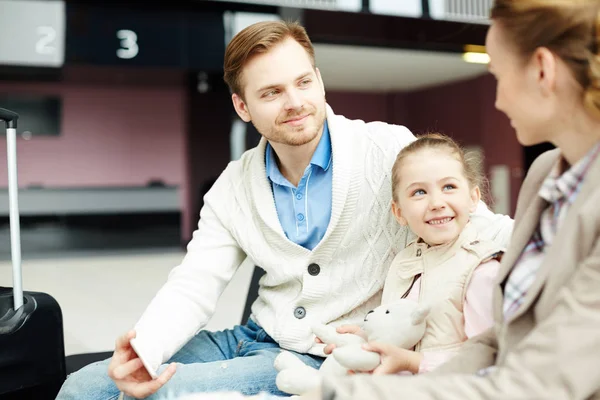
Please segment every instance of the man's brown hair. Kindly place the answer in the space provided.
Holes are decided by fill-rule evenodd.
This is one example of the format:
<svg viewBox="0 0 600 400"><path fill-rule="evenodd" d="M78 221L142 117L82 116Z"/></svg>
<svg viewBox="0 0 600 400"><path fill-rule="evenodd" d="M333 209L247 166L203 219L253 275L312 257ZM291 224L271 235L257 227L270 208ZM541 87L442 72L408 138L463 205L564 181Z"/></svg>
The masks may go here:
<svg viewBox="0 0 600 400"><path fill-rule="evenodd" d="M224 80L229 87L232 94L234 93L244 98L243 94L244 84L242 81L242 73L244 67L255 55L265 53L288 38L292 39L299 43L306 51L310 58L312 66L315 67L314 53L314 49L305 29L298 22L286 21L264 21L248 26L237 34L228 45L225 53L224 62Z"/></svg>

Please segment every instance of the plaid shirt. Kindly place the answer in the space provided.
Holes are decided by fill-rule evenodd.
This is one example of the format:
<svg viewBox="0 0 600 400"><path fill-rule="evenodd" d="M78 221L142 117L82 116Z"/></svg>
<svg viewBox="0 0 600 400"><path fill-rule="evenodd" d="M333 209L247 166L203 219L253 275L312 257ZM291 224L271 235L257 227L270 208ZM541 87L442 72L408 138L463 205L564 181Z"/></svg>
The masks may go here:
<svg viewBox="0 0 600 400"><path fill-rule="evenodd" d="M579 161L572 167L561 174L562 169L566 163L562 157L558 161L542 185L538 193L549 205L543 212L538 227L534 232L529 242L521 254L509 276L505 286L503 307L504 319L510 318L523 302L528 291L545 256L546 247L551 245L557 231L580 190L587 172L590 166L600 153L600 141ZM479 370L476 375L485 376L495 370L497 366L491 366Z"/></svg>
<svg viewBox="0 0 600 400"><path fill-rule="evenodd" d="M600 153L600 143L597 143L584 157L568 170L561 174L565 161L561 157L543 183L538 194L550 205L543 211L538 227L517 261L505 285L503 308L505 320L511 317L522 304L529 289L535 279L538 270L545 256L546 250L552 243L554 238L570 207L575 200L580 190L587 172L590 166Z"/></svg>

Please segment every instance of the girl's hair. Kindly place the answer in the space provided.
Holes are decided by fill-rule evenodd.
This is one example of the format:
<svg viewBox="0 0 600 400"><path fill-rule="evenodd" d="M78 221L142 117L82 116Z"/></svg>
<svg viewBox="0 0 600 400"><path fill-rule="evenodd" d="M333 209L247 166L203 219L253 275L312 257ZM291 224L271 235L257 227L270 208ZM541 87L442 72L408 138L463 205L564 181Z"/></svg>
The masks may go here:
<svg viewBox="0 0 600 400"><path fill-rule="evenodd" d="M420 136L414 141L400 151L396 158L392 171L392 190L393 200L397 201L397 191L399 187L400 173L399 173L403 160L410 155L426 149L440 149L445 150L462 164L464 175L468 182L471 188L477 187L480 189L482 199L487 202L487 188L488 182L482 172L483 158L477 153L473 151L465 151L458 143L448 136L438 133L427 133Z"/></svg>
<svg viewBox="0 0 600 400"><path fill-rule="evenodd" d="M600 116L600 57L599 52L600 30L600 2L596 0L495 0L491 10L491 19L500 22L508 39L524 60L528 60L535 50L540 47L547 48L563 60L568 66L571 72L583 90L583 94L585 106L593 115Z"/></svg>

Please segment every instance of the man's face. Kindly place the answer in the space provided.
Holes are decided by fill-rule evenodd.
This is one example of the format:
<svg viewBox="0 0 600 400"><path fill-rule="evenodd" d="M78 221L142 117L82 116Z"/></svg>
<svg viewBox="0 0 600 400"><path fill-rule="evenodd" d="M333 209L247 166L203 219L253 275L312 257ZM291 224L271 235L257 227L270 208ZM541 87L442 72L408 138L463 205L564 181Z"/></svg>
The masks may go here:
<svg viewBox="0 0 600 400"><path fill-rule="evenodd" d="M236 93L232 95L234 106L239 116L246 122L252 122L259 133L272 143L277 143L289 146L302 146L320 137L326 116L325 107L325 93L319 71L313 67L309 56L303 47L290 37L267 52L254 56L244 67L241 78L244 99Z"/></svg>

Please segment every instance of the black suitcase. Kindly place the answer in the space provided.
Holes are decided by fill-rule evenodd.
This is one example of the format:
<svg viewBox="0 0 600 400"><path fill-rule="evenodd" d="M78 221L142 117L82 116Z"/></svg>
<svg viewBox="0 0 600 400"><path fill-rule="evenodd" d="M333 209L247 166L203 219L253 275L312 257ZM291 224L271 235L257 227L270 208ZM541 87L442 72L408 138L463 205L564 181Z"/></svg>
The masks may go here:
<svg viewBox="0 0 600 400"><path fill-rule="evenodd" d="M62 313L58 303L48 294L33 292L23 292L22 285L19 214L17 196L18 191L16 163L16 130L18 115L11 111L0 108L0 120L4 121L7 129L7 155L9 178L9 189L11 245L11 252L13 272L13 288L0 287L0 399L54 399L66 377Z"/></svg>

